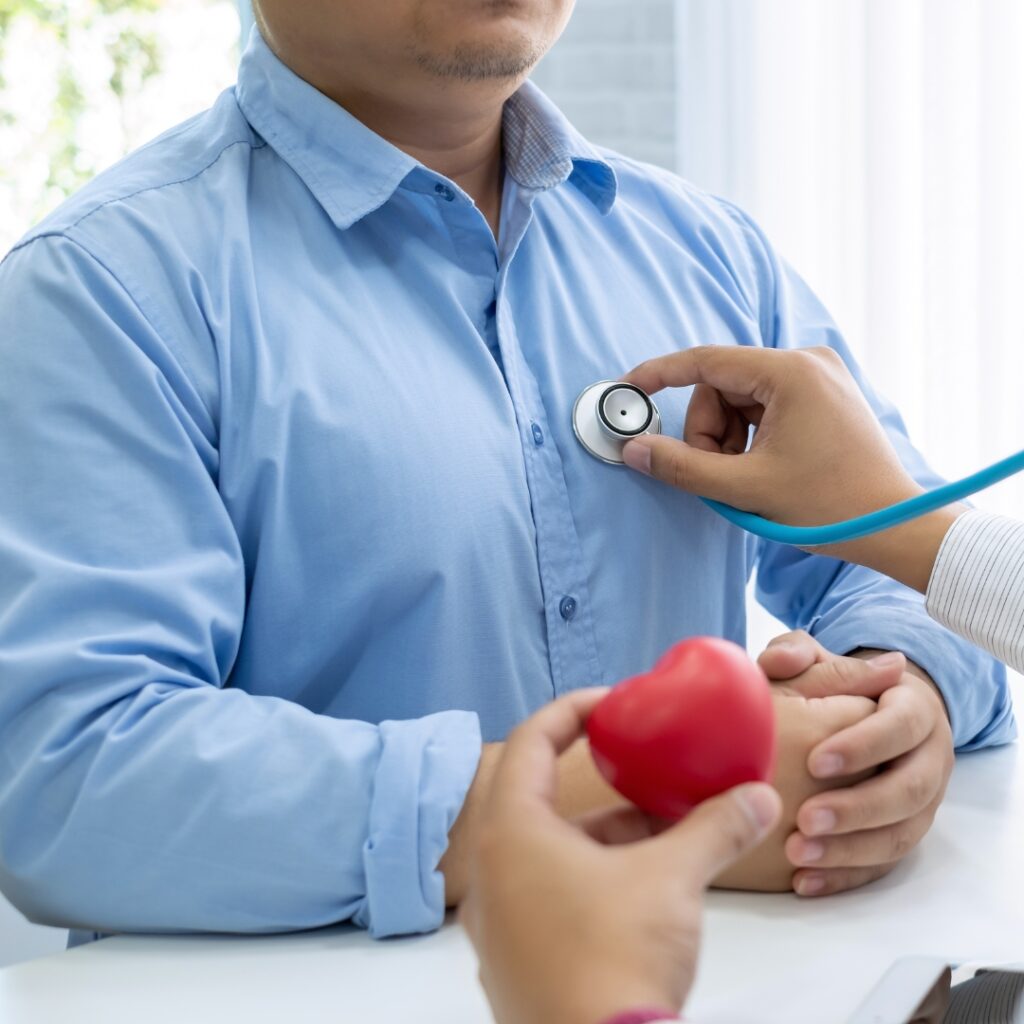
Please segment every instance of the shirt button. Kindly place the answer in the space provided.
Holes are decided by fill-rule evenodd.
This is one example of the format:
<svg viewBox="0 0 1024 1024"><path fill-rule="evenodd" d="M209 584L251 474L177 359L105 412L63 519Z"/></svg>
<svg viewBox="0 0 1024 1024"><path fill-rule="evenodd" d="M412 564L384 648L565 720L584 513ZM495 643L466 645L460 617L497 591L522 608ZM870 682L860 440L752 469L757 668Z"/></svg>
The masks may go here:
<svg viewBox="0 0 1024 1024"><path fill-rule="evenodd" d="M544 435L542 430L538 424L534 422L531 427L532 434L535 445L539 447L544 444Z"/></svg>
<svg viewBox="0 0 1024 1024"><path fill-rule="evenodd" d="M435 193L439 196L450 202L454 199L455 195L452 189L443 183L439 182L435 184Z"/></svg>
<svg viewBox="0 0 1024 1024"><path fill-rule="evenodd" d="M560 601L559 610L561 617L566 621L570 621L574 617L577 610L577 603L576 599L570 596L566 596Z"/></svg>

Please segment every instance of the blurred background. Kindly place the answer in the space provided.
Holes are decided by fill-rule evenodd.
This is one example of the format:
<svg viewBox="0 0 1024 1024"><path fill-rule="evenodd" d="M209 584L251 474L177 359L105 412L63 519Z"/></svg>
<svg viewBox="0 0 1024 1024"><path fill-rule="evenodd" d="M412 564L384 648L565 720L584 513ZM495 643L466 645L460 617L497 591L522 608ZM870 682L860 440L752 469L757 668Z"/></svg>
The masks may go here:
<svg viewBox="0 0 1024 1024"><path fill-rule="evenodd" d="M823 298L877 387L901 407L914 440L941 473L955 478L1024 446L1024 323L1020 311L1024 279L1024 4L1017 0L581 0L565 35L533 76L591 140L671 169L746 208ZM207 107L234 79L240 47L252 24L246 0L0 0L0 254L66 195L131 149ZM27 925L0 899L0 966L62 947L65 933ZM978 504L996 511L1024 514L1024 481L1009 481L979 496ZM750 647L755 650L780 627L753 608Z"/></svg>

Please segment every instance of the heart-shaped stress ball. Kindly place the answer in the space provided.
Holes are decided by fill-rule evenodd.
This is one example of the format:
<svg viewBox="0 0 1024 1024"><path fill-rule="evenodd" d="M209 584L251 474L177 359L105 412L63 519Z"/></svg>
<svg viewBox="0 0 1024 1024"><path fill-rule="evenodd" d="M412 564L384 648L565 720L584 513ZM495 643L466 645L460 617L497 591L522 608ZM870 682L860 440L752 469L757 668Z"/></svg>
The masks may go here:
<svg viewBox="0 0 1024 1024"><path fill-rule="evenodd" d="M619 682L593 710L586 725L592 754L601 774L615 789L647 813L673 820L685 816L695 805L740 783L769 780L774 772L775 726L770 687L765 675L740 646L721 639L698 637L676 644L658 662L650 672Z"/></svg>

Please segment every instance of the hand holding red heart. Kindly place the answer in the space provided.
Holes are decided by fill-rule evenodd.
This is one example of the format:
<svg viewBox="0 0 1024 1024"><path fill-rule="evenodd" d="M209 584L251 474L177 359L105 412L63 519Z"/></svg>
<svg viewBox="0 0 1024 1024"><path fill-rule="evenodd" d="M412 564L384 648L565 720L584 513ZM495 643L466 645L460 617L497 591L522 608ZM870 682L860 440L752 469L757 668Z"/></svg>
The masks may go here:
<svg viewBox="0 0 1024 1024"><path fill-rule="evenodd" d="M616 805L575 822L564 821L555 810L559 758L583 732L585 719L604 691L578 691L548 705L518 728L504 746L474 843L469 891L459 915L480 957L480 976L499 1024L535 1024L542 1021L589 1024L635 1006L657 1006L673 1013L680 1006L692 982L699 943L703 891L711 879L761 838L779 815L779 797L767 785L746 785L705 802L683 821L667 828L635 807Z"/></svg>
<svg viewBox="0 0 1024 1024"><path fill-rule="evenodd" d="M669 819L681 818L700 802L741 783L770 780L774 768L775 746L774 718L770 687L762 670L736 645L721 639L697 637L672 647L650 671L618 684L592 712L587 726L592 754L601 773L612 786L647 813Z"/></svg>

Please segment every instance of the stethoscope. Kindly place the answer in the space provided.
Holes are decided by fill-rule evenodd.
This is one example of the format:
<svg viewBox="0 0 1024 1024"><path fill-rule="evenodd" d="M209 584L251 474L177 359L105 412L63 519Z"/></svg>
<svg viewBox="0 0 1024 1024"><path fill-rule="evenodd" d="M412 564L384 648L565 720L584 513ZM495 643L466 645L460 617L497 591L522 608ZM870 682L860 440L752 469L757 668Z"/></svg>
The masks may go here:
<svg viewBox="0 0 1024 1024"><path fill-rule="evenodd" d="M809 547L846 542L890 528L967 497L1024 470L1023 450L967 477L874 512L837 523L810 527L797 527L780 524L710 499L701 499L725 519L748 532L771 541L801 547ZM605 380L584 389L575 402L572 415L574 432L581 446L595 458L612 465L624 465L622 451L627 442L643 435L659 435L662 423L660 412L650 396L631 383Z"/></svg>

